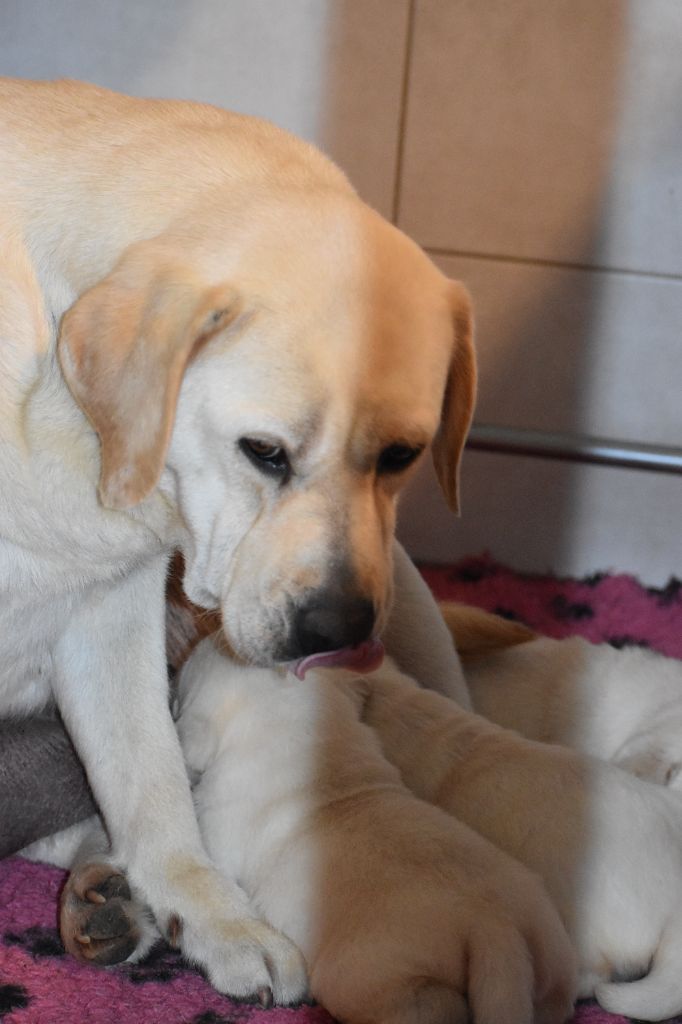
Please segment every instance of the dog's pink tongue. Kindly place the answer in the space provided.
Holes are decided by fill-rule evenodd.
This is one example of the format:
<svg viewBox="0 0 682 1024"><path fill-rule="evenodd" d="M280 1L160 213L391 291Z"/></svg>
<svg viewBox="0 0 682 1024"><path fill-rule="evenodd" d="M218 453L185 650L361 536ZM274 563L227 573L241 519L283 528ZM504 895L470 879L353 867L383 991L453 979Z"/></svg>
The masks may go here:
<svg viewBox="0 0 682 1024"><path fill-rule="evenodd" d="M306 672L314 667L341 667L361 672L371 672L380 667L384 657L385 651L383 643L378 639L372 639L353 647L347 647L327 652L311 655L297 661L289 663L289 668L300 680L304 679Z"/></svg>

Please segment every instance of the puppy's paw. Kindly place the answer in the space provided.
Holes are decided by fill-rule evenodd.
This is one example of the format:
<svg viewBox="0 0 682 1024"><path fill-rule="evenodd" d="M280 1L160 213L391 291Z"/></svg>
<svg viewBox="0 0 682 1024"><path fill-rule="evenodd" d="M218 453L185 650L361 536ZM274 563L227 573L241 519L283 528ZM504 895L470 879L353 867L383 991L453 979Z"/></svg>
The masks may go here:
<svg viewBox="0 0 682 1024"><path fill-rule="evenodd" d="M577 989L575 956L563 928L544 928L545 922L538 928L536 923L520 931L511 921L503 922L499 920L481 921L469 946L468 998L473 1018L482 1024L515 1024L520 1021L532 1021L536 1024L564 1024L571 1016Z"/></svg>
<svg viewBox="0 0 682 1024"><path fill-rule="evenodd" d="M540 879L518 863L498 856L498 850L490 862L490 887L484 900L473 917L473 926L467 940L467 976L466 991L473 1018L479 1024L516 1024L522 1020L536 1024L562 1024L570 1018L578 990L577 960L571 940Z"/></svg>
<svg viewBox="0 0 682 1024"><path fill-rule="evenodd" d="M142 956L149 948L157 934L146 914L144 906L133 897L125 875L107 863L88 863L75 867L67 881L62 894L60 909L60 930L65 949L77 959L84 962L107 966L130 959L134 953L136 959Z"/></svg>
<svg viewBox="0 0 682 1024"><path fill-rule="evenodd" d="M652 740L645 736L624 744L614 756L613 761L617 766L646 781L676 789L682 788L682 778L680 774L682 768L680 746L676 741L673 749L666 749L666 745Z"/></svg>

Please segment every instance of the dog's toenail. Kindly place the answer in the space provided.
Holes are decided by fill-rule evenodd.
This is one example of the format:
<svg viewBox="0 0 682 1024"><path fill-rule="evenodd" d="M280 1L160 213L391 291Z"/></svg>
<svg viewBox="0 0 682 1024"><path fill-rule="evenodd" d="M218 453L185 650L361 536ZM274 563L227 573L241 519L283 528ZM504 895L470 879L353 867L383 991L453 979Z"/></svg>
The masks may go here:
<svg viewBox="0 0 682 1024"><path fill-rule="evenodd" d="M106 898L101 893L94 889L90 887L85 893L85 898L90 902L102 904L106 902Z"/></svg>
<svg viewBox="0 0 682 1024"><path fill-rule="evenodd" d="M75 934L76 941L83 945L89 945L91 942L91 937L87 935L83 934Z"/></svg>
<svg viewBox="0 0 682 1024"><path fill-rule="evenodd" d="M168 927L167 942L174 948L178 948L182 931L182 922L178 915L172 915L168 923Z"/></svg>
<svg viewBox="0 0 682 1024"><path fill-rule="evenodd" d="M258 992L258 999L262 1008L267 1009L271 1008L273 1004L273 997L272 990L268 987L263 987Z"/></svg>

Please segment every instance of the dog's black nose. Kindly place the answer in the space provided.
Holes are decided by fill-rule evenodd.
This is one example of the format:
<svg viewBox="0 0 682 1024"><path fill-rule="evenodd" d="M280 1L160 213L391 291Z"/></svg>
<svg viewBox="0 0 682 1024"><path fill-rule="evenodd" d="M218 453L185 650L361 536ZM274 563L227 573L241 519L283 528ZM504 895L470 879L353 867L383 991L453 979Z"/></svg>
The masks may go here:
<svg viewBox="0 0 682 1024"><path fill-rule="evenodd" d="M356 645L366 640L371 636L375 620L374 602L365 598L350 597L336 593L330 593L326 595L317 595L314 601L298 609L295 617L294 628L297 649L296 656L301 657Z"/></svg>

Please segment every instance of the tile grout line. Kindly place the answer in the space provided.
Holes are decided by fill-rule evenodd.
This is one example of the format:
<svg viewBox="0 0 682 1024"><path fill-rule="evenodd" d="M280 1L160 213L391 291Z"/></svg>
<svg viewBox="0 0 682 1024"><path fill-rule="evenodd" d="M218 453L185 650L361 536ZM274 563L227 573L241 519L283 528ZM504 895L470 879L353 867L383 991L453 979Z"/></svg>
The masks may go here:
<svg viewBox="0 0 682 1024"><path fill-rule="evenodd" d="M398 127L398 137L395 158L395 171L393 185L392 223L397 225L400 211L403 162L405 143L405 135L413 46L413 35L417 0L408 0L406 35L403 74L401 88Z"/></svg>
<svg viewBox="0 0 682 1024"><path fill-rule="evenodd" d="M663 281L682 282L682 275L668 272L650 271L619 267L611 267L603 265L536 258L528 258L503 254L485 253L470 251L435 247L424 245L424 249L431 257L458 258L492 262L497 262L545 268L582 271L589 271L602 274L614 274Z"/></svg>

